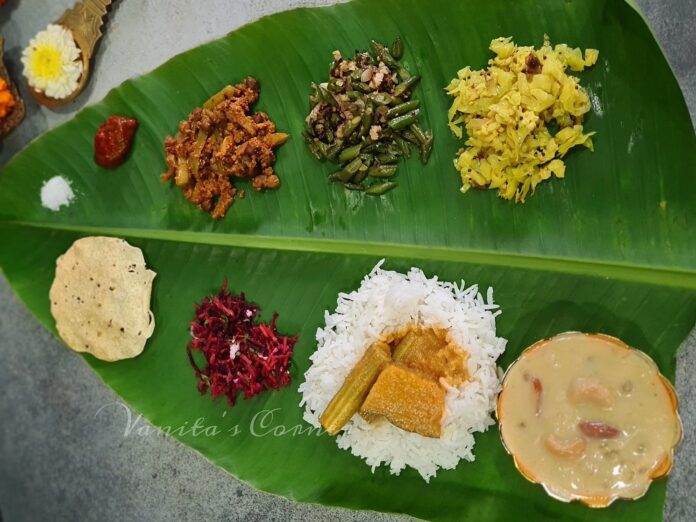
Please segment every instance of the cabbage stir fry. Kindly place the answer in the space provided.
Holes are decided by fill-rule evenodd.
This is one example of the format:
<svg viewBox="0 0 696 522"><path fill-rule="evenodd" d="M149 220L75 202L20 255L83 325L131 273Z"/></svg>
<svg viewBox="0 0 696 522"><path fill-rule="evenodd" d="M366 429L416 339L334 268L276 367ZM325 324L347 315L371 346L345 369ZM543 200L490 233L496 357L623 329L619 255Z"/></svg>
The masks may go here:
<svg viewBox="0 0 696 522"><path fill-rule="evenodd" d="M592 150L592 132L586 133L583 128L584 115L591 109L590 99L577 78L566 74L566 70L580 72L596 63L599 51L588 48L583 55L579 48L572 49L563 43L552 47L547 37L542 48L519 47L509 38L497 38L491 42L490 48L496 55L485 70L473 71L468 67L461 69L445 91L455 99L448 113L450 130L459 138L463 138L462 126L466 128L467 138L454 163L461 176L463 193L471 187L497 189L500 197L522 203L538 184L552 176L563 178L565 174L564 156L575 146L582 145ZM553 134L549 126L557 128Z"/></svg>

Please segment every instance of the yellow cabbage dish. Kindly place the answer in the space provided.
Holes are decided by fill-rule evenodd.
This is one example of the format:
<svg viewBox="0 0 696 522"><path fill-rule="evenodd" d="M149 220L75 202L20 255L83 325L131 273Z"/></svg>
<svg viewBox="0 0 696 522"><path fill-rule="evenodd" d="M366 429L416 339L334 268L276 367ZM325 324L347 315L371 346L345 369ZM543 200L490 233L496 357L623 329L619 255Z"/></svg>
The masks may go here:
<svg viewBox="0 0 696 522"><path fill-rule="evenodd" d="M469 66L461 69L445 91L455 99L448 113L450 128L457 137L462 138L462 125L467 129L466 148L460 150L454 163L462 178L462 192L466 192L470 187L496 189L502 198L524 203L526 197L540 182L554 176L562 179L565 174L565 165L562 159L573 146L582 145L592 150L592 132L585 133L582 125L585 114L589 112L591 105L587 92L580 86L577 78L566 74L566 70L580 72L596 63L599 51L588 48L583 55L579 48L572 49L563 43L552 47L547 36L542 47L536 51L533 47L518 47L511 39L502 37L491 41L490 49L496 54L486 70L472 71ZM554 121L559 130L553 136L546 125Z"/></svg>

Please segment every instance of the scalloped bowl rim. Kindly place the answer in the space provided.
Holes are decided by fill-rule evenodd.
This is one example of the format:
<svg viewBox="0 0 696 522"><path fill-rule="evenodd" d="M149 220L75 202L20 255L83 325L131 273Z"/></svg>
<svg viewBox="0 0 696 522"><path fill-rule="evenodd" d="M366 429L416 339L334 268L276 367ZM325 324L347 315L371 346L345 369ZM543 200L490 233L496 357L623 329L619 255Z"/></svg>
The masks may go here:
<svg viewBox="0 0 696 522"><path fill-rule="evenodd" d="M636 500L644 496L647 492L653 481L666 477L672 470L675 451L682 441L684 435L682 422L678 409L678 397L673 385L661 372L658 366L650 356L641 350L632 347L616 337L601 333L588 333L576 331L566 331L547 338L542 339L525 348L515 360L506 369L501 380L501 390L496 400L495 415L499 425L499 433L502 444L505 450L512 458L516 468L524 478L533 483L541 485L547 494L554 499L567 503L578 501L592 508L604 508L609 506L618 499ZM674 410L678 429L678 436L676 441L661 463L655 467L649 476L644 489L634 496L624 496L617 494L609 496L560 495L551 489L549 485L539 480L527 469L523 466L515 455L508 447L504 439L502 429L502 420L500 414L500 406L505 388L505 381L510 371L527 353L544 345L557 338L572 334L579 334L590 337L601 339L624 349L631 350L649 362L654 368L670 399Z"/></svg>

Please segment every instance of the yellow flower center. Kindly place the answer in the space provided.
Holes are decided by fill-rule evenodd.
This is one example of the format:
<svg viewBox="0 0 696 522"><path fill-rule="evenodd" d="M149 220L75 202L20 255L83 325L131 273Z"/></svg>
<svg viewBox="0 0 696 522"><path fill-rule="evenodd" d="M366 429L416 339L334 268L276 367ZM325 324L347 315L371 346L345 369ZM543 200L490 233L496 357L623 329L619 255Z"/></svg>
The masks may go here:
<svg viewBox="0 0 696 522"><path fill-rule="evenodd" d="M44 45L36 48L31 58L30 66L33 75L48 80L56 79L62 74L62 58L59 50L54 47Z"/></svg>

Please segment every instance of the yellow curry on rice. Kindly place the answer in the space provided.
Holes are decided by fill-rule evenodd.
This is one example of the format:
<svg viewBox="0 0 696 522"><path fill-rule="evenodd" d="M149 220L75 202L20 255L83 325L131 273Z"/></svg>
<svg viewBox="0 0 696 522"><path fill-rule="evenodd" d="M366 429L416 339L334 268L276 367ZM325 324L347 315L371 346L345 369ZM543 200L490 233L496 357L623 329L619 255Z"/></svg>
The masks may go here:
<svg viewBox="0 0 696 522"><path fill-rule="evenodd" d="M413 326L403 331L389 336L371 345L346 378L343 384L320 417L320 422L329 434L336 435L354 414L358 413L369 422L387 421L403 430L434 438L441 437L442 421L445 409L446 386L462 386L469 378L466 367L468 353L452 340L445 329Z"/></svg>

